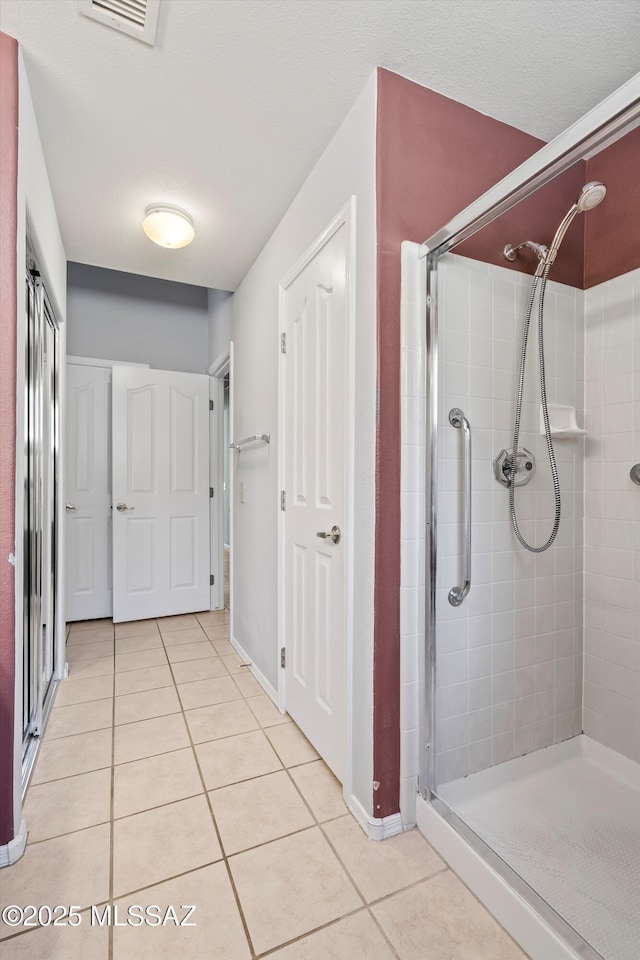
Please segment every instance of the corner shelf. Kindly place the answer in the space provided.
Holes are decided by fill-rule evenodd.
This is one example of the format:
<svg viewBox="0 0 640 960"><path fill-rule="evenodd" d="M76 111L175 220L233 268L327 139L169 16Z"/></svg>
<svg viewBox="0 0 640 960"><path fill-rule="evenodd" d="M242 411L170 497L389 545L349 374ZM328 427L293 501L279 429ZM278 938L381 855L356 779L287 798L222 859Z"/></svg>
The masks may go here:
<svg viewBox="0 0 640 960"><path fill-rule="evenodd" d="M551 439L566 439L577 438L587 435L586 429L580 428L577 423L576 410L574 406L560 404L548 403L548 409ZM541 407L540 418L540 431L544 436L544 421Z"/></svg>

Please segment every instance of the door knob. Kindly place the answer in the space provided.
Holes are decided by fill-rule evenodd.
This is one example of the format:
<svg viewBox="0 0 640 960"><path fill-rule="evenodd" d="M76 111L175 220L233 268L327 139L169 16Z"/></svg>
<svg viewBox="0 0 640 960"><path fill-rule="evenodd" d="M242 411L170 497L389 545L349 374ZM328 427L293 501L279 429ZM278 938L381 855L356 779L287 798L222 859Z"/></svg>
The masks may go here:
<svg viewBox="0 0 640 960"><path fill-rule="evenodd" d="M126 503L121 502L116 505L117 512L123 512L132 510L136 509L134 507L130 507L125 504Z"/></svg>
<svg viewBox="0 0 640 960"><path fill-rule="evenodd" d="M68 511L77 511L79 508L75 505L72 504L68 502L65 502L65 510Z"/></svg>
<svg viewBox="0 0 640 960"><path fill-rule="evenodd" d="M334 525L329 532L322 531L318 531L316 535L318 538L325 539L329 539L335 544L339 543L342 535L341 530L338 525Z"/></svg>

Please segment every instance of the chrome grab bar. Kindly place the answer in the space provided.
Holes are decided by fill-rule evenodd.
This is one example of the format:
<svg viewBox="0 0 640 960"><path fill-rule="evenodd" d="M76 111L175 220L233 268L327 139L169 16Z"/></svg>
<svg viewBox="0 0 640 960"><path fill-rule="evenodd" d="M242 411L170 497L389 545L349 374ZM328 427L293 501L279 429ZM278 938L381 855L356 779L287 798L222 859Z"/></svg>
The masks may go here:
<svg viewBox="0 0 640 960"><path fill-rule="evenodd" d="M268 444L270 443L270 432L266 433L253 435L234 442L229 443L229 449L238 449L247 444L257 442L262 442Z"/></svg>
<svg viewBox="0 0 640 960"><path fill-rule="evenodd" d="M460 408L452 408L449 414L449 421L453 427L463 430L464 438L464 448L463 525L464 555L463 575L464 581L462 585L451 587L448 596L449 603L453 606L459 606L467 596L471 588L471 474L472 470L471 449L471 433L469 421Z"/></svg>

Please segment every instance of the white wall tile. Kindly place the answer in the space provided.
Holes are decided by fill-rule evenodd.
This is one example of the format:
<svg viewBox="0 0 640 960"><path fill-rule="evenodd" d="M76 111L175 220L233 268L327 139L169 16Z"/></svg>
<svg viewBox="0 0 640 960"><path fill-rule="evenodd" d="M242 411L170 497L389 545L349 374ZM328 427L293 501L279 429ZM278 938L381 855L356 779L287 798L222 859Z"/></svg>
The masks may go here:
<svg viewBox="0 0 640 960"><path fill-rule="evenodd" d="M555 442L563 505L561 527L554 546L544 554L533 555L518 546L510 523L508 493L494 483L492 461L502 447L512 446L514 387L529 277L448 254L440 263L440 363L437 642L437 770L442 783L585 731L619 750L640 754L640 502L627 474L640 449L640 271L584 292L551 282L547 289L545 340L549 400L576 405L579 420L588 430L587 439ZM540 435L537 372L528 362L520 442L535 454L538 470L528 487L517 490L517 511L522 532L537 543L546 541L552 525L554 503L544 437ZM448 410L461 405L473 427L473 587L460 609L447 604L448 589L461 578L461 436L448 425ZM423 401L403 406L403 495L423 491L426 421ZM403 345L412 348L403 365L402 397L408 399L424 385L424 326L419 294L403 310ZM423 531L416 528L417 504L403 496L403 538L413 537L420 553L402 548L403 588L416 591L416 567L424 570ZM407 657L417 658L416 642L407 641ZM405 616L412 626L415 621L408 603ZM407 783L416 770L402 768ZM531 357L535 356L535 337L530 340ZM413 446L414 454L405 453L404 444Z"/></svg>

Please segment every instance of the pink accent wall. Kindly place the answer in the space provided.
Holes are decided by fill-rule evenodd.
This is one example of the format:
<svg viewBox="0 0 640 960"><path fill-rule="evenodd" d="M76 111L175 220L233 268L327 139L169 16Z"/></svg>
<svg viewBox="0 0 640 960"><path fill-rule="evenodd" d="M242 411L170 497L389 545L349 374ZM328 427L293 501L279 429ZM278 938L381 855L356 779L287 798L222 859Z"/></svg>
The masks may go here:
<svg viewBox="0 0 640 960"><path fill-rule="evenodd" d="M602 181L607 188L607 194L601 204L585 215L585 289L640 267L640 128L637 128L586 162L586 181Z"/></svg>
<svg viewBox="0 0 640 960"><path fill-rule="evenodd" d="M15 691L15 595L14 568L7 560L15 550L16 373L17 273L17 176L18 154L18 43L12 38L0 32L0 845L4 845L14 838L15 828L13 820L13 754Z"/></svg>
<svg viewBox="0 0 640 960"><path fill-rule="evenodd" d="M384 817L399 811L400 737L400 616L400 245L405 239L421 243L467 205L541 147L540 140L386 70L378 70L377 152L376 163L378 271L377 319L379 415L377 429L376 486L374 674L374 778L380 785L373 795L373 816ZM547 243L584 182L584 165L579 165L547 187L543 196L525 202L456 251L487 262L508 266L501 253L505 243L531 239ZM583 276L583 226L579 224L568 235L553 278L581 287ZM530 261L518 261L513 269L528 268Z"/></svg>

